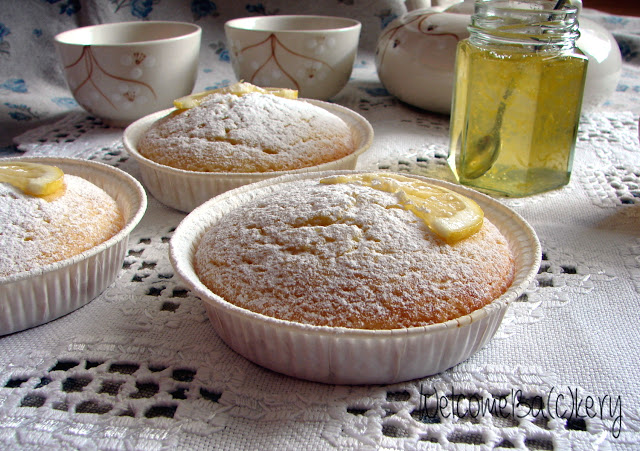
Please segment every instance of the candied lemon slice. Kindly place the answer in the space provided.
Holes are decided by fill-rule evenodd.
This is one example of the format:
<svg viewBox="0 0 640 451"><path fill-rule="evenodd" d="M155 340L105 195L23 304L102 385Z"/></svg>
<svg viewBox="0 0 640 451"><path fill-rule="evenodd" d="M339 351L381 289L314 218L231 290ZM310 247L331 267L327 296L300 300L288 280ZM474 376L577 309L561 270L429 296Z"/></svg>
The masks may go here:
<svg viewBox="0 0 640 451"><path fill-rule="evenodd" d="M0 163L0 182L6 182L20 189L27 194L41 197L51 195L57 191L63 186L64 174L58 167L49 165L27 162L17 162Z"/></svg>
<svg viewBox="0 0 640 451"><path fill-rule="evenodd" d="M249 83L240 81L229 86L203 92L193 94L174 100L174 106L179 109L188 109L198 106L204 98L212 94L218 93L223 94L233 94L239 96L254 92L274 95L285 98L294 99L298 98L298 90L282 88L270 88L272 87L262 88Z"/></svg>
<svg viewBox="0 0 640 451"><path fill-rule="evenodd" d="M356 183L379 190L395 194L399 205L415 214L425 223L430 230L450 244L457 242L474 234L483 226L484 212L476 202L465 196L446 188L425 182L421 180L391 173L365 173L359 174L341 175L326 177L320 183Z"/></svg>

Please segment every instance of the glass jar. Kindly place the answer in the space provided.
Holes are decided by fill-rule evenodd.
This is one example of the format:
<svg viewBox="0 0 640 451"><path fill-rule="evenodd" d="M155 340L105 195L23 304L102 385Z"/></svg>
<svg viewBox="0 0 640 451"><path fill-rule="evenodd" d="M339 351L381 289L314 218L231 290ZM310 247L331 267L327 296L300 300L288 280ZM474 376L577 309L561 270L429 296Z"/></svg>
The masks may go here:
<svg viewBox="0 0 640 451"><path fill-rule="evenodd" d="M536 0L511 1L495 0L476 0L475 11L469 27L470 37L458 44L451 120L449 164L460 183L511 196L526 196L562 186L569 182L578 127L588 59L574 45L579 36L576 7L567 5L555 10L556 1Z"/></svg>

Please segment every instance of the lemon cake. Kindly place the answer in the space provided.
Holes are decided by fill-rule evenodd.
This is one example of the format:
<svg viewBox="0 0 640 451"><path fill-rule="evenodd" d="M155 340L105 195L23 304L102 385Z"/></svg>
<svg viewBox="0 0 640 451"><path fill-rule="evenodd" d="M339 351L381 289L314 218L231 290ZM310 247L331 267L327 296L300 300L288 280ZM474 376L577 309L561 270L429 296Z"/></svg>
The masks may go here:
<svg viewBox="0 0 640 451"><path fill-rule="evenodd" d="M272 193L255 198L234 208L218 220L205 232L196 249L195 269L201 281L213 292L232 304L271 317L313 325L362 329L392 329L429 325L460 317L484 306L504 293L512 283L515 269L514 260L507 240L493 224L473 207L474 202L456 193L432 194L429 186L394 176L384 182L374 173L367 177L309 179L286 183ZM450 230L461 221L468 232L451 237ZM454 212L447 210L447 202L457 206Z"/></svg>
<svg viewBox="0 0 640 451"><path fill-rule="evenodd" d="M341 118L322 108L305 101L257 92L251 92L241 95L217 92L200 99L193 108L178 109L154 123L138 143L138 150L141 155L159 164L189 171L212 172L252 173L291 170L305 168L340 159L356 151L351 129Z"/></svg>
<svg viewBox="0 0 640 451"><path fill-rule="evenodd" d="M26 194L20 189L8 183L0 183L0 261L0 278L37 268L72 257L109 239L122 229L125 221L114 199L103 190L85 179L77 176L65 174L62 186L48 196L38 197Z"/></svg>

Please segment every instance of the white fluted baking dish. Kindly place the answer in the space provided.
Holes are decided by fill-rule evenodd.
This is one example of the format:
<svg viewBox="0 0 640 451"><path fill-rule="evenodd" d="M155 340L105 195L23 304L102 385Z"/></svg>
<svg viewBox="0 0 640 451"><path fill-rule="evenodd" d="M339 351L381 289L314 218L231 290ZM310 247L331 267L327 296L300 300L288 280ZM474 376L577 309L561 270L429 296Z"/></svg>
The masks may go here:
<svg viewBox="0 0 640 451"><path fill-rule="evenodd" d="M178 274L204 303L211 322L218 335L233 349L251 361L278 372L307 380L340 384L388 384L426 376L443 371L470 357L491 339L500 325L509 304L522 294L537 274L541 256L540 246L535 232L518 214L492 198L467 188L441 181L414 176L459 192L475 200L482 208L486 216L506 237L513 252L516 266L515 278L510 288L500 297L484 307L460 318L432 325L391 330L365 330L307 325L278 319L255 313L232 304L213 293L199 280L193 265L195 251L205 231L228 212L248 201L287 187L286 183L294 180L321 177L339 173L331 171L318 174L301 174L285 176L235 189L210 200L196 209L183 220L173 235L170 245L170 259Z"/></svg>
<svg viewBox="0 0 640 451"><path fill-rule="evenodd" d="M300 99L324 109L340 117L351 129L355 144L354 152L338 160L295 170L258 173L233 173L188 171L171 167L157 163L141 155L137 149L137 144L154 122L175 110L173 109L164 110L144 117L135 122L125 129L123 140L124 147L139 165L143 182L151 194L163 204L188 213L204 202L221 193L240 186L283 175L331 170L355 169L358 157L371 146L374 133L371 124L358 113L339 105L311 99Z"/></svg>
<svg viewBox="0 0 640 451"><path fill-rule="evenodd" d="M119 232L108 240L88 250L70 258L28 271L0 278L0 335L16 332L48 322L69 313L90 302L112 284L121 268L128 244L129 235L142 218L146 210L147 200L144 189L138 181L123 171L105 164L91 161L68 158L44 157L21 157L19 158L5 158L1 161L21 160L58 166L64 173L79 176L91 182L102 189L114 198L123 216L125 224Z"/></svg>

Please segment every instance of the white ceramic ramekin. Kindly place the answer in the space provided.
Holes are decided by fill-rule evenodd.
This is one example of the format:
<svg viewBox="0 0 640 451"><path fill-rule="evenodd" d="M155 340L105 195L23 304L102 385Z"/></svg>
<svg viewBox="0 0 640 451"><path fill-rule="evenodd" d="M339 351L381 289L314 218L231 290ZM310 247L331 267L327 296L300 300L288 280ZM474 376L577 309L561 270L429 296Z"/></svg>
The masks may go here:
<svg viewBox="0 0 640 451"><path fill-rule="evenodd" d="M237 307L211 292L198 278L193 265L195 251L204 232L228 212L250 200L286 188L286 183L294 180L321 177L337 173L332 171L324 173L290 175L245 186L223 194L203 204L184 219L173 235L170 246L170 257L176 271L197 296L202 299L214 329L231 348L255 363L281 373L308 380L339 384L388 384L422 377L441 372L468 358L488 342L496 332L510 303L522 294L537 274L541 256L541 249L535 232L519 215L494 199L467 188L436 180L414 176L462 193L473 199L483 208L485 215L507 238L515 257L516 271L513 283L506 293L486 306L460 318L433 325L391 330L366 330L313 326L272 318Z"/></svg>
<svg viewBox="0 0 640 451"><path fill-rule="evenodd" d="M306 173L330 170L355 169L358 157L369 148L373 140L373 128L367 120L355 112L342 106L316 100L300 99L315 105L321 107L343 119L352 131L356 149L353 153L335 161L296 170L259 173L224 173L188 171L159 164L142 156L137 150L137 144L154 122L170 113L173 109L164 110L145 117L131 124L124 132L123 143L128 152L139 164L143 182L152 195L165 205L185 212L189 212L204 202L221 193L240 186L286 174Z"/></svg>
<svg viewBox="0 0 640 451"><path fill-rule="evenodd" d="M48 322L75 310L91 301L112 284L121 268L128 244L128 239L131 232L141 219L146 211L147 199L142 185L132 177L119 169L97 162L67 158L43 157L1 159L2 161L23 160L58 166L64 173L79 176L100 187L115 199L123 215L125 224L121 231L105 242L71 258L28 271L5 277L0 277L0 335L16 332Z"/></svg>

